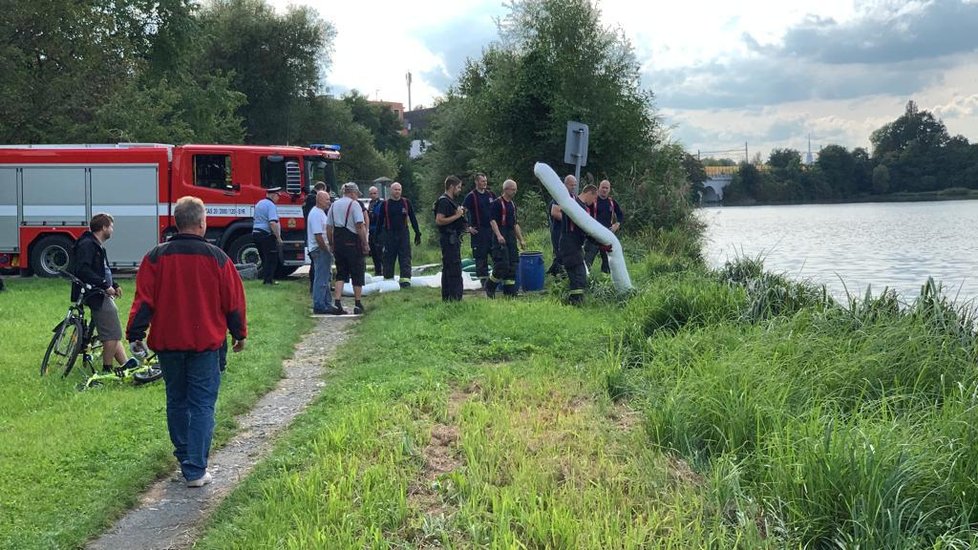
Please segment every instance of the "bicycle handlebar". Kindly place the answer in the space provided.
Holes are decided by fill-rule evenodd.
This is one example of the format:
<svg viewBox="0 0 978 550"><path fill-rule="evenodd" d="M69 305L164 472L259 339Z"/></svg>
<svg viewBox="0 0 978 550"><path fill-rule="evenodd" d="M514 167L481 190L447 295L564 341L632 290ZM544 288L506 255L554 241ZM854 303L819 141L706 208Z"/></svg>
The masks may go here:
<svg viewBox="0 0 978 550"><path fill-rule="evenodd" d="M81 292L79 296L78 303L82 302L85 295L89 293L100 293L105 294L105 289L97 288L90 284L83 281L71 273L62 270L58 273L63 277L68 279L73 283L79 285L81 288Z"/></svg>

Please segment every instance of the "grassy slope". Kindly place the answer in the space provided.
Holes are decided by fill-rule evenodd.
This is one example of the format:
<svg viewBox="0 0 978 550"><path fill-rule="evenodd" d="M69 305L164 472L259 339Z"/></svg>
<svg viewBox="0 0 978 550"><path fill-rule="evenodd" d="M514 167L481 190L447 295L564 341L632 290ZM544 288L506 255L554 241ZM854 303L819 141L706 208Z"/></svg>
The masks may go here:
<svg viewBox="0 0 978 550"><path fill-rule="evenodd" d="M80 376L38 378L39 365L52 328L65 313L69 288L64 281L6 278L8 291L0 294L0 319L4 319L0 342L0 401L4 409L0 426L0 548L53 548L76 547L106 527L112 519L132 504L146 485L175 467L166 430L162 382L145 387L109 386L80 393L73 389ZM304 314L305 300L299 301L301 282L296 281L271 289L247 283L250 334L246 351L232 357L218 404L218 441L227 439L233 428L232 416L248 409L281 376L281 359L291 352L292 345L311 324ZM127 316L134 282L123 280L122 285L129 291L118 307Z"/></svg>
<svg viewBox="0 0 978 550"><path fill-rule="evenodd" d="M546 297L491 301L469 297L461 304L442 304L435 290L382 295L358 328L357 345L347 345L333 363L325 395L308 411L271 458L223 506L201 548L409 547L424 544L559 547L642 547L668 530L680 546L705 542L703 502L687 478L676 477L664 456L650 449L634 415L608 398L603 379L615 360L606 352L621 318L608 308L573 309ZM438 473L424 470L426 462L448 461Z"/></svg>
<svg viewBox="0 0 978 550"><path fill-rule="evenodd" d="M468 299L462 305L442 305L430 290L384 296L358 328L358 343L343 350L333 367L328 390L266 464L222 508L201 546L206 548L474 546L580 548L635 547L763 547L970 548L976 541L975 427L977 423L974 323L929 288L916 303L901 309L887 296L852 303L849 310L825 304L823 293L736 265L723 274L705 273L685 261L652 253L632 267L640 291L618 310L604 282L592 289L591 305L582 310L564 307L545 295L516 301Z"/></svg>
<svg viewBox="0 0 978 550"><path fill-rule="evenodd" d="M436 290L419 289L371 298L354 342L342 348L331 366L326 392L284 436L271 457L222 506L200 546L207 548L408 547L420 546L742 548L774 547L969 548L975 544L978 455L974 325L929 290L903 311L885 296L852 304L849 311L823 305L817 293L738 265L721 274L703 273L693 262L651 252L643 259L633 256L632 276L641 291L620 305L604 280L593 288L586 309L568 308L546 295L492 302L468 296L462 304L441 304ZM33 384L33 367L0 372L32 391L3 390L16 411L1 421L2 483L20 509L2 528L6 543L74 545L133 499L141 477L106 498L104 483L82 484L122 438L133 477L158 468L167 460L161 396L143 397L162 388L109 390L111 399L74 394L55 381ZM24 489L11 475L33 475L30 468L9 466L21 440L46 436L47 412L32 413L41 399L52 411L69 404L76 411L53 424L78 423L85 413L105 415L106 408L147 401L153 421L146 435L127 439L129 427L113 420L119 434L89 443L67 428L31 458L47 466L45 477L65 471L79 498ZM50 298L50 284L31 281L20 287L46 324L60 313L61 299ZM89 466L83 473L72 472L59 457L65 448ZM665 249L686 250L683 241L664 234L656 242ZM31 341L7 342L9 331L0 346L8 358ZM300 293L251 288L251 299ZM25 313L6 313L7 296L0 296L0 314L27 324Z"/></svg>

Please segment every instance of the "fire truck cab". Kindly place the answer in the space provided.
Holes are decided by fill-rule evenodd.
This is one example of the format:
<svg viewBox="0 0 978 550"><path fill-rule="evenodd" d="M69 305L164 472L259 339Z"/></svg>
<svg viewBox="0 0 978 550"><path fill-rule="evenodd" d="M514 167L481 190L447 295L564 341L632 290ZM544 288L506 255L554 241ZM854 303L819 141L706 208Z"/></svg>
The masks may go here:
<svg viewBox="0 0 978 550"><path fill-rule="evenodd" d="M16 269L41 276L54 276L69 266L71 245L87 228L88 219L97 212L107 212L114 217L116 230L106 246L112 268L136 268L147 251L176 232L172 214L173 204L183 196L195 196L205 201L208 226L206 238L226 251L235 263L259 263L258 251L251 237L252 212L268 187L283 187L278 206L284 241L283 263L278 275L285 276L304 263L305 226L301 206L314 181L325 181L330 190L336 190L335 163L340 157L337 146L296 147L286 146L120 144L116 145L33 145L0 147L0 269Z"/></svg>

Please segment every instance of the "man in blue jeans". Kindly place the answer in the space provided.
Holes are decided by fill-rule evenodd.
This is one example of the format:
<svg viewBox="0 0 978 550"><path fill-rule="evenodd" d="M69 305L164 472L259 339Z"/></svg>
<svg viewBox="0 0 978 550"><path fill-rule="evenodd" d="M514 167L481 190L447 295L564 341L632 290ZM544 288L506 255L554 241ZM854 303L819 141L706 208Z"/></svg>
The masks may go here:
<svg viewBox="0 0 978 550"><path fill-rule="evenodd" d="M194 197L183 197L174 205L173 214L179 233L167 242L156 246L143 258L136 276L136 291L127 328L127 337L134 352L145 351L147 346L143 341L149 328L148 348L157 352L165 383L167 422L170 438L188 487L201 487L211 482L213 477L207 472L207 462L214 426L214 414L221 378L221 350L226 344L226 335L229 331L233 340L232 351L242 351L247 333L245 297L241 281L233 263L223 251L205 240L206 219L203 201Z"/></svg>
<svg viewBox="0 0 978 550"><path fill-rule="evenodd" d="M329 208L331 201L329 193L325 189L316 193L316 204L310 211L306 221L307 231L307 245L314 272L313 290L312 297L314 314L326 314L329 304L332 255L326 240L326 212Z"/></svg>

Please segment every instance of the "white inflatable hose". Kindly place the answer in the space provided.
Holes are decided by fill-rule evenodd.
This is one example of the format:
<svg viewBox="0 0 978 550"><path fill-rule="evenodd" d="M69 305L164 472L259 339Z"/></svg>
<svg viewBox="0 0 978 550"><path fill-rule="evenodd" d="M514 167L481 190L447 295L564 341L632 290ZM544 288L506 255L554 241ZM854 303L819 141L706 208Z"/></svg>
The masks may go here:
<svg viewBox="0 0 978 550"><path fill-rule="evenodd" d="M563 216L570 216L571 220L599 243L612 246L609 258L611 276L616 288L621 292L633 289L620 242L617 237L610 229L605 227L587 213L568 192L562 181L552 168L546 164L537 162L534 167L534 173L549 192L560 207Z"/></svg>

